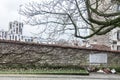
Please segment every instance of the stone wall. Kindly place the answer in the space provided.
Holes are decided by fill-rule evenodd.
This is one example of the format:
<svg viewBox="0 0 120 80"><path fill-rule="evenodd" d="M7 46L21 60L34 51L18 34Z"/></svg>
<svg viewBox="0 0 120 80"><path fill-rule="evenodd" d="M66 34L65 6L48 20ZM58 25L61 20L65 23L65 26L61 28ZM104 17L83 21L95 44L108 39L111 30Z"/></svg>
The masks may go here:
<svg viewBox="0 0 120 80"><path fill-rule="evenodd" d="M27 43L20 42L6 41L0 41L0 64L29 64L42 65L46 64L53 65L75 65L79 66L83 65L87 65L91 64L89 62L89 54L91 54L102 53L102 52L107 54L108 56L108 61L107 65L120 65L120 52L116 51L107 51L91 49L75 47L66 46L50 45L41 44Z"/></svg>

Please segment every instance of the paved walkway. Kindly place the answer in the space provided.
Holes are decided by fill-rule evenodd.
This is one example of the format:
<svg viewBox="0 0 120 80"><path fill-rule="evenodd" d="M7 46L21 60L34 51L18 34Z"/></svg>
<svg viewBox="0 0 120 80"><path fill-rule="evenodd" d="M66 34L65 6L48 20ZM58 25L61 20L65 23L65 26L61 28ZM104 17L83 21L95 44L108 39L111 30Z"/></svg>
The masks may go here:
<svg viewBox="0 0 120 80"><path fill-rule="evenodd" d="M0 74L0 80L120 80L120 75L114 74L98 74L92 73L88 76L84 76L76 75L23 75L15 74L17 75L11 74L9 74L5 75L7 74L3 75L5 74Z"/></svg>

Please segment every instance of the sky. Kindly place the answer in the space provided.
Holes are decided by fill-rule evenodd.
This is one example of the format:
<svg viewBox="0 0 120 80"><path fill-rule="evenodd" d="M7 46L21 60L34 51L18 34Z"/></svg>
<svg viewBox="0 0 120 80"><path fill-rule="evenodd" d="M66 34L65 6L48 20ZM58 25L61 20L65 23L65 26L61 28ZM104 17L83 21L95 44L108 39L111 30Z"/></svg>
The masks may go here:
<svg viewBox="0 0 120 80"><path fill-rule="evenodd" d="M41 0L1 0L0 3L0 30L2 30L2 29L6 31L8 30L9 26L9 22L12 22L16 20L22 22L23 22L22 19L23 17L22 16L18 14L20 7L18 7L22 4L25 4L31 1L43 1ZM28 34L28 36L32 36L32 34L30 33L35 32L36 32L37 27L33 27L29 25L24 25L23 34L27 36Z"/></svg>
<svg viewBox="0 0 120 80"><path fill-rule="evenodd" d="M32 1L37 2L46 1L44 0L1 0L0 3L0 30L3 30L8 31L9 26L9 22L12 22L16 20L20 22L23 22L23 16L19 14L18 13L20 9L20 5L23 5ZM37 33L35 34L39 33L39 31L38 26L36 26L24 25L23 31L23 35L26 36L34 36L33 33Z"/></svg>

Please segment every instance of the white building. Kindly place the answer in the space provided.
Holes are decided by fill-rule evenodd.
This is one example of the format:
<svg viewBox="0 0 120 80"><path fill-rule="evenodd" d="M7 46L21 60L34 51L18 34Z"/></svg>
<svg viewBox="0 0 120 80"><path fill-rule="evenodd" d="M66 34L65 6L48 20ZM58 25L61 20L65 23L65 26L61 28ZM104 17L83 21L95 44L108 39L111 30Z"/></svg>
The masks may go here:
<svg viewBox="0 0 120 80"><path fill-rule="evenodd" d="M120 28L116 28L112 30L111 33L111 49L114 50L120 50Z"/></svg>
<svg viewBox="0 0 120 80"><path fill-rule="evenodd" d="M26 42L33 42L33 38L28 36L23 36L23 41Z"/></svg>
<svg viewBox="0 0 120 80"><path fill-rule="evenodd" d="M7 40L12 40L19 41L23 41L24 40L23 37L23 23L17 22L19 21L13 21L15 22L10 22L9 25L9 29L7 35Z"/></svg>
<svg viewBox="0 0 120 80"><path fill-rule="evenodd" d="M12 22L10 22L9 25L9 30L7 31L1 30L0 33L0 39L11 40L18 41L29 42L40 43L40 39L37 37L24 36L23 33L23 23L16 21Z"/></svg>
<svg viewBox="0 0 120 80"><path fill-rule="evenodd" d="M118 27L114 29L111 31L111 49L114 50L120 50L120 28ZM116 11L120 11L120 5L116 4L116 8L115 6L116 10L115 8Z"/></svg>
<svg viewBox="0 0 120 80"><path fill-rule="evenodd" d="M1 30L0 33L0 39L6 39L7 37L7 31Z"/></svg>
<svg viewBox="0 0 120 80"><path fill-rule="evenodd" d="M116 28L112 30L108 33L104 35L100 36L96 35L98 36L93 36L92 39L91 37L89 41L91 45L92 44L95 43L101 45L105 45L112 48L110 49L113 50L120 50L120 28ZM104 6L105 8L108 4L109 7L109 3L110 1L114 4L115 4L112 8L107 11L107 13L111 13L111 11L114 13L118 11L120 11L120 4L119 6L120 2L119 0L106 0L106 2L102 5L100 9L103 10L104 10ZM90 0L94 2L96 0ZM100 18L99 18L101 20L105 20ZM94 14L95 18L96 18L96 17ZM97 17L98 19L98 16Z"/></svg>

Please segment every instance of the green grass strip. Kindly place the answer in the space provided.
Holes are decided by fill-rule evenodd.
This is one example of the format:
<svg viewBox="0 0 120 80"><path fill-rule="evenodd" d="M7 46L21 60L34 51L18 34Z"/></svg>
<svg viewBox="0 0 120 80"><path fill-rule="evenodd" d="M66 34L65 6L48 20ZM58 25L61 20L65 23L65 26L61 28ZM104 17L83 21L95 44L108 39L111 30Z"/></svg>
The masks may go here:
<svg viewBox="0 0 120 80"><path fill-rule="evenodd" d="M80 70L68 69L36 69L22 70L24 69L16 70L17 69L8 70L4 69L6 70L0 70L0 74L63 74L70 75L68 74L73 75L88 75L89 74L88 71L84 70Z"/></svg>

